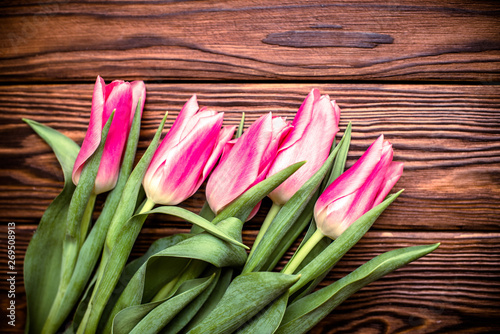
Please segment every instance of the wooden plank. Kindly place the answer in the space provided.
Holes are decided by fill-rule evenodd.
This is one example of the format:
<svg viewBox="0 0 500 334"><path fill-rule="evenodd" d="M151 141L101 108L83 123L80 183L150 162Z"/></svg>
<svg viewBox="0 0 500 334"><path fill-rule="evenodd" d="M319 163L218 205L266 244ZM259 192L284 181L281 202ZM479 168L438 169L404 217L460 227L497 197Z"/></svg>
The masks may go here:
<svg viewBox="0 0 500 334"><path fill-rule="evenodd" d="M354 124L352 147L348 164L352 164L381 132L393 143L396 160L405 162L405 172L395 188L406 190L375 225L376 229L407 230L420 229L441 231L446 230L483 230L498 231L500 218L500 189L498 175L500 168L500 126L500 91L497 86L439 85L385 85L324 84L315 86L337 100L342 109L341 130L350 119ZM62 188L62 174L55 158L50 149L20 118L27 117L56 128L80 143L86 131L91 103L92 85L21 85L2 87L0 91L0 136L2 144L0 152L0 221L36 224L46 208ZM148 91L139 150L143 152L165 111L170 110L169 127L186 99L197 92L200 105L207 105L225 113L225 124L238 124L242 110L247 114L247 126L261 114L271 111L275 114L292 118L304 98L313 86L308 84L174 84L147 84ZM202 190L182 205L196 211L203 205L204 197ZM250 224L248 228L255 229L259 224ZM263 213L255 221L262 221Z"/></svg>
<svg viewBox="0 0 500 334"><path fill-rule="evenodd" d="M62 81L91 80L98 73L104 76L176 81L183 80L324 80L430 80L491 82L500 80L500 57L499 8L495 1L410 0L400 1L335 1L251 1L236 0L216 3L212 1L174 1L166 3L155 1L111 1L94 3L66 1L42 3L31 1L1 3L0 13L0 81Z"/></svg>
<svg viewBox="0 0 500 334"><path fill-rule="evenodd" d="M336 309L315 328L311 333L399 333L403 331L425 333L449 332L466 333L477 333L492 332L500 330L498 322L500 297L500 272L497 267L500 260L500 233L448 232L426 232L370 231L339 263L320 286L325 286L342 277L373 257L386 251L400 247L441 242L441 246L433 253L365 287ZM17 271L16 290L17 322L19 326L13 329L5 327L3 333L20 333L25 320L26 304L22 276L22 266L25 249L35 229L34 225L18 225L16 229ZM164 236L187 230L169 227L160 228L152 226L149 219L136 244L132 256L136 257L143 253L152 241ZM6 226L0 226L0 262L6 264ZM8 288L6 271L1 271L0 276L0 295L5 296ZM244 242L250 245L255 237L255 232L246 230L243 235ZM0 298L0 308L6 309L7 298ZM164 223L169 226L168 217ZM290 251L285 258L290 258Z"/></svg>

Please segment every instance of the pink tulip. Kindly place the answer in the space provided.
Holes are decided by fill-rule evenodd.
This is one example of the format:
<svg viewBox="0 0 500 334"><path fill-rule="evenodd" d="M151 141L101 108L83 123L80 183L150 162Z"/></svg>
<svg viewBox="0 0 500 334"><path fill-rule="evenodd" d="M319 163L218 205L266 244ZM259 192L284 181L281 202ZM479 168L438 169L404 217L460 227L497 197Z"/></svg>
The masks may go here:
<svg viewBox="0 0 500 334"><path fill-rule="evenodd" d="M102 78L98 75L94 89L89 126L73 169L72 178L74 183L78 184L79 179L85 163L96 150L100 143L102 130L114 109L115 114L107 137L95 183L94 193L99 194L110 190L114 188L116 184L121 163L121 160L130 130L139 98L141 99L141 105L140 110L142 114L146 93L143 81L135 81L131 83L117 80L107 85Z"/></svg>
<svg viewBox="0 0 500 334"><path fill-rule="evenodd" d="M304 165L277 188L268 195L276 205L284 205L295 193L324 163L328 157L334 138L339 129L338 126L340 115L340 109L334 101L331 101L328 95L321 96L319 90L313 89L309 94L302 104L297 113L292 124L293 128L287 136L279 149L278 154L274 162L269 171L268 176L273 175L287 167L295 163L302 161L307 161Z"/></svg>
<svg viewBox="0 0 500 334"><path fill-rule="evenodd" d="M242 194L251 187L264 179L267 174L270 167L276 156L279 147L283 139L290 131L291 127L285 120L280 117L274 117L270 113L260 117L245 131L243 135L234 142L229 144L225 149L219 165L215 168L207 184L206 191L207 200L213 212L217 213ZM258 205L251 214L249 219L256 213L259 207Z"/></svg>
<svg viewBox="0 0 500 334"><path fill-rule="evenodd" d="M226 144L234 134L235 126L221 129L223 114L207 108L199 108L195 95L183 107L172 127L165 137L155 153L143 180L143 185L148 199L158 204L169 205L176 205L194 194L214 167Z"/></svg>
<svg viewBox="0 0 500 334"><path fill-rule="evenodd" d="M365 213L382 202L399 179L403 172L403 163L392 161L393 155L392 145L388 141L384 141L382 134L352 167L344 173L326 189L315 204L314 213L318 229L325 235L335 239L351 224Z"/></svg>

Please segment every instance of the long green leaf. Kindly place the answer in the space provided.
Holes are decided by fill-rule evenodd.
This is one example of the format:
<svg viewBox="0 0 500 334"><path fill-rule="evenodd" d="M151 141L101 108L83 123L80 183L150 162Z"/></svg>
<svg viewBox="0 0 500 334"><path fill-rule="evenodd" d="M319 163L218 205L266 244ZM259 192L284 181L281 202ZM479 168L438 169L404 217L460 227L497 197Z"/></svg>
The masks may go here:
<svg viewBox="0 0 500 334"><path fill-rule="evenodd" d="M352 126L350 121L347 126L341 141L339 143L340 147L331 170L328 178L325 178L321 188L322 192L336 179L344 172L346 162L349 150L351 139L351 134Z"/></svg>
<svg viewBox="0 0 500 334"><path fill-rule="evenodd" d="M232 238L227 235L216 226L209 221L194 213L185 209L179 207L173 206L162 206L150 211L142 213L146 215L154 213L161 213L176 216L196 225L204 230L209 233L223 240L246 249L250 249L247 246L236 240Z"/></svg>
<svg viewBox="0 0 500 334"><path fill-rule="evenodd" d="M348 275L332 284L305 297L290 305L287 309L281 325L276 333L283 334L296 334L305 333L313 327L335 308L353 294L366 285L403 266L431 252L437 248L439 244L417 246L393 250L378 256L363 265Z"/></svg>
<svg viewBox="0 0 500 334"><path fill-rule="evenodd" d="M227 290L232 280L233 272L234 272L233 268L221 268L221 276L218 281L217 284L207 300L186 327L185 327L183 332L187 332L198 325L203 319L207 317L218 304Z"/></svg>
<svg viewBox="0 0 500 334"><path fill-rule="evenodd" d="M113 325L113 334L126 334L159 333L170 321L211 284L216 274L214 274L206 278L194 279L183 284L176 295L171 298L164 301L155 307L134 326L132 330L120 331L115 330L121 319L125 319L126 321L130 321L131 315L129 309L126 309L121 312L128 313L120 318L121 314L118 314ZM145 304L137 306L131 308L133 309L148 307L148 304Z"/></svg>
<svg viewBox="0 0 500 334"><path fill-rule="evenodd" d="M286 291L299 278L296 276L270 272L253 272L251 273L243 274L235 278L217 306L202 322L188 332L190 334L212 333L210 334L230 333L246 323L267 305Z"/></svg>
<svg viewBox="0 0 500 334"><path fill-rule="evenodd" d="M74 142L74 141L63 134L52 128L41 124L35 121L23 118L23 121L27 123L51 148L61 166L64 176L65 183L72 183L72 172L75 161L80 149L79 145Z"/></svg>
<svg viewBox="0 0 500 334"><path fill-rule="evenodd" d="M108 228L119 202L128 178L132 170L140 133L141 117L141 101L138 102L136 110L126 146L122 163L115 188L111 191L107 197L102 211L79 253L75 268L69 284L60 306L55 312L51 313L52 320L55 324L55 327L60 327L71 312L85 288L91 276L102 250Z"/></svg>
<svg viewBox="0 0 500 334"><path fill-rule="evenodd" d="M272 271L282 257L295 241L302 232L311 220L313 215L313 210L315 202L318 196L315 194L296 221L292 228L290 228L275 248L264 265L262 266L261 271Z"/></svg>
<svg viewBox="0 0 500 334"><path fill-rule="evenodd" d="M28 313L26 323L26 333L40 333L58 289L60 276L62 253L62 241L64 237L67 211L75 187L71 178L73 166L79 151L79 146L69 138L53 129L31 120L23 119L26 123L46 141L53 150L62 168L64 177L64 186L62 191L47 208L27 249L24 262L24 281L26 293Z"/></svg>
<svg viewBox="0 0 500 334"><path fill-rule="evenodd" d="M215 276L209 286L179 312L161 331L162 334L173 334L177 333L183 329L193 318L203 306L206 302L212 293L214 289L217 285L219 279L221 275L221 268L215 268Z"/></svg>
<svg viewBox="0 0 500 334"><path fill-rule="evenodd" d="M291 295L296 292L308 282L325 273L340 260L345 253L354 246L369 229L386 208L404 191L402 190L397 193L389 196L385 201L369 211L357 220L350 226L333 242L323 251L318 255L308 264L298 272L300 279L290 290Z"/></svg>
<svg viewBox="0 0 500 334"><path fill-rule="evenodd" d="M286 310L286 308L289 296L288 291L287 291L266 307L249 321L239 328L235 333L242 334L252 334L256 333L263 334L272 334L278 329Z"/></svg>
<svg viewBox="0 0 500 334"><path fill-rule="evenodd" d="M166 113L155 135L148 148L132 172L124 188L123 193L117 208L109 227L98 272L99 276L93 292L93 296L90 303L82 323L78 326L89 331L96 331L103 311L116 285L130 252L147 216L138 216L129 221L136 206L137 198L141 188L142 180L156 150L167 115Z"/></svg>

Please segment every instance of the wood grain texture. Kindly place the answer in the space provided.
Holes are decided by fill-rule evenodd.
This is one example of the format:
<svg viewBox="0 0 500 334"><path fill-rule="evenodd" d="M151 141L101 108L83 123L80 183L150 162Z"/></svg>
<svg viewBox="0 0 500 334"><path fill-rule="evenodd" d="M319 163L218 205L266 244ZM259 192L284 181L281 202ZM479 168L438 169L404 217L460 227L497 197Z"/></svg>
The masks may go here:
<svg viewBox="0 0 500 334"><path fill-rule="evenodd" d="M114 1L90 3L86 1L59 1L55 2L13 1L2 2L0 6L0 82L17 81L61 81L92 80L98 72L105 77L135 78L172 81L187 80L311 80L319 81L340 80L431 80L492 82L500 80L500 11L495 1L408 0L402 1L333 1L238 1L206 1Z"/></svg>
<svg viewBox="0 0 500 334"><path fill-rule="evenodd" d="M93 83L98 74L107 79L146 80L148 92L138 153L142 155L165 111L169 111L168 129L184 102L196 92L200 104L225 112L224 125L238 125L242 111L247 114L246 126L268 111L292 119L303 99L313 86L337 100L342 110L340 136L350 119L353 123L353 142L347 165L351 166L381 132L393 144L396 160L405 162L405 172L395 188L406 190L380 218L366 235L341 261L320 286L329 284L380 253L400 247L441 242L437 251L367 286L341 305L310 332L314 334L362 333L500 333L500 85L500 8L497 1L442 0L334 1L309 0L145 1L24 0L0 2L0 295L1 333L22 333L26 315L22 270L24 254L42 213L62 188L62 172L50 148L20 119L24 116L55 128L81 144L89 118ZM189 229L185 222L166 216L154 215L149 217L131 255L140 256L155 239ZM7 222L16 222L16 291L17 327L7 326ZM271 201L264 200L261 212L244 226L243 242L251 246ZM203 188L181 206L196 212L204 201ZM290 250L278 265L283 266L292 254ZM102 195L96 204L99 212L103 201Z"/></svg>
<svg viewBox="0 0 500 334"><path fill-rule="evenodd" d="M497 86L402 85L376 85L236 84L205 84L191 85L149 84L139 147L143 153L165 111L169 109L168 129L184 102L193 94L197 93L200 105L207 105L225 113L224 124L233 125L238 123L242 111L247 115L246 127L260 115L269 111L291 119L310 89L316 87L336 100L342 109L341 129L345 128L348 120L353 121L353 140L348 165L352 164L381 133L393 144L396 160L405 162L405 173L396 187L407 189L374 228L411 230L422 228L428 230L481 230L498 231L500 218L500 147L499 143L500 117L500 91ZM0 221L35 224L45 209L62 187L62 175L57 162L49 147L22 121L22 117L33 119L58 129L79 143L83 140L89 116L92 85L30 85L26 86L5 86L0 89L0 132L2 136L0 179ZM199 192L184 205L192 209L200 208L204 200L203 192Z"/></svg>

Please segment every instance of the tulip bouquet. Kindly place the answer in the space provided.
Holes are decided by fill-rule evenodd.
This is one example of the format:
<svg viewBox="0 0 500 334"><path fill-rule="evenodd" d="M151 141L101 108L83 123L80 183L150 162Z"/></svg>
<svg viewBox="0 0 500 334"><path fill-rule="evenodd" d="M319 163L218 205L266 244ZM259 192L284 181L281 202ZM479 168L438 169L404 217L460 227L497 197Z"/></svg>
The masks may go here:
<svg viewBox="0 0 500 334"><path fill-rule="evenodd" d="M397 249L376 257L341 279L321 289L316 287L341 258L366 232L380 215L403 191L389 194L403 172L403 163L394 162L392 145L381 135L351 168L344 172L350 141L351 123L338 143L334 139L339 129L340 109L334 101L314 88L299 108L293 122L269 113L260 117L243 132L244 116L239 127L222 127L223 114L209 108L199 107L195 95L187 101L169 131L158 146L166 114L148 148L133 167L146 94L144 82L115 81L107 85L99 76L95 84L88 131L81 147L57 131L30 120L25 120L52 148L63 169L65 180L63 189L46 210L26 253L24 273L28 307L27 333L55 333L63 330L70 333L305 333L338 305L365 285L437 248L438 244ZM133 245L148 215L153 213L176 216L194 225L189 233L180 233L156 240L143 256L127 263ZM251 249L242 243L242 227L259 211L261 202L268 195L273 203ZM196 192L206 179L206 202L199 215L177 206ZM292 259L279 271L276 265L295 241L302 239ZM96 221L91 223L97 195L103 198L104 205Z"/></svg>

